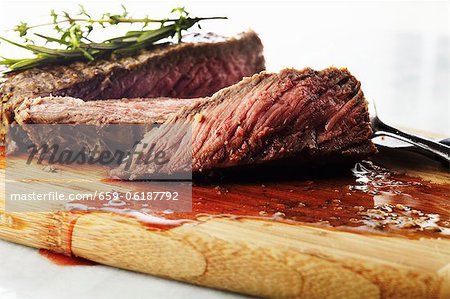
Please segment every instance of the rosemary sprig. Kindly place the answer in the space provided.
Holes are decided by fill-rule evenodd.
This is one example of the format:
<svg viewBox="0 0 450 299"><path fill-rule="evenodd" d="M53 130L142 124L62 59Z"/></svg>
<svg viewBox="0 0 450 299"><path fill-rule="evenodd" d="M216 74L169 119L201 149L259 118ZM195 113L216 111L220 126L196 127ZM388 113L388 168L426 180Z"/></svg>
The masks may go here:
<svg viewBox="0 0 450 299"><path fill-rule="evenodd" d="M78 60L89 61L115 53L120 53L149 48L166 38L177 36L178 43L182 41L182 32L197 24L202 20L225 19L227 17L217 17L195 18L189 17L189 13L183 8L175 8L170 13L178 13L178 18L152 19L147 16L143 18L131 18L126 8L122 5L122 14L105 13L99 18L94 20L82 5L77 15L73 16L66 12L57 13L53 10L49 13L52 18L52 23L39 24L30 26L23 21L13 29L24 40L25 44L18 43L0 36L0 40L28 50L34 53L35 57L20 59L14 59L1 57L0 65L8 66L10 72L19 71L52 63L61 63ZM104 28L121 24L130 24L140 22L143 26L141 31L128 31L125 35L113 38L100 42L94 42L89 38L95 28ZM57 36L47 36L33 31L44 26L52 26ZM45 46L49 43L58 44L59 48L52 48L37 45L31 37L37 37L45 42ZM151 24L159 24L159 28L153 29L145 29Z"/></svg>

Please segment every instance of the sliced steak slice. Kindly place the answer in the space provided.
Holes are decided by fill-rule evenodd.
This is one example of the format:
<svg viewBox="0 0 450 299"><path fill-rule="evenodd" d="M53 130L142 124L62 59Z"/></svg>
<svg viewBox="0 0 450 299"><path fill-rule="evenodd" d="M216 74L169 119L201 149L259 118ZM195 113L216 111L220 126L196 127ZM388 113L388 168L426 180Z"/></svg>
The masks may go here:
<svg viewBox="0 0 450 299"><path fill-rule="evenodd" d="M43 145L50 147L57 144L60 149L69 149L76 151L83 147L92 153L95 147L98 151L106 151L118 147L131 149L134 144L142 138L146 132L151 130L153 124L162 124L184 106L194 103L197 99L177 99L165 98L143 99L102 100L86 102L80 99L69 97L42 97L44 98L25 99L15 109L15 125L19 130L14 131L13 139L16 143L27 144L21 148L25 151L31 144L39 147ZM26 132L27 136L18 134Z"/></svg>
<svg viewBox="0 0 450 299"><path fill-rule="evenodd" d="M145 99L141 98L131 99L107 100L89 101L87 102L77 98L67 97L42 97L44 98L25 99L14 110L15 118L15 122L22 124L90 124L94 125L115 124L159 124L164 123L167 119L181 108L190 104L194 103L197 99L183 99L161 98Z"/></svg>
<svg viewBox="0 0 450 299"><path fill-rule="evenodd" d="M47 67L30 69L22 72L9 74L4 83L0 87L0 97L3 103L2 112L3 124L11 123L14 118L13 111L17 104L24 99L49 96L69 96L79 98L84 100L134 98L141 97L165 97L192 98L211 95L222 88L238 82L244 77L249 76L264 70L263 45L255 32L250 31L231 38L224 39L213 34L208 35L199 42L191 42L158 47L154 49L141 51L133 56L114 56L109 59L96 61L88 63L82 62L77 62L66 65L52 65Z"/></svg>
<svg viewBox="0 0 450 299"><path fill-rule="evenodd" d="M246 79L235 85L222 90L179 111L166 122L163 130L150 131L136 148L136 152L142 152L144 144L157 144L155 151L161 150L175 153L168 163L157 167L153 165L149 167L137 159L112 171L114 177L126 179L150 178L153 172L169 173L175 171L188 170L191 165L194 172L252 164L259 164L279 160L320 160L324 157L332 157L336 159L347 157L361 158L377 152L370 139L372 132L370 125L366 102L358 80L345 69L329 68L318 72L308 68L303 70L285 69L278 74L270 73L262 73ZM191 136L178 133L178 127L170 124L192 124L192 130L192 140L185 140ZM192 145L192 163L181 160L190 155L180 155L183 151L182 146L189 143ZM165 137L163 144L157 143Z"/></svg>

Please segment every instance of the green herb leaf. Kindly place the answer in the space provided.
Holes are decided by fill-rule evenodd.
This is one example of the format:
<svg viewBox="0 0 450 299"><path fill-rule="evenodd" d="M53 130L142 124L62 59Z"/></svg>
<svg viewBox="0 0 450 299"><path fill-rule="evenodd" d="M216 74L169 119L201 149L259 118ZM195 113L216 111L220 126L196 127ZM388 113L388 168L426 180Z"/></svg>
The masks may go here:
<svg viewBox="0 0 450 299"><path fill-rule="evenodd" d="M14 28L14 31L18 32L20 37L26 36L30 28L27 23L23 22L22 22Z"/></svg>
<svg viewBox="0 0 450 299"><path fill-rule="evenodd" d="M104 57L113 53L121 53L143 49L148 49L157 44L162 45L159 41L169 37L177 36L179 43L182 38L182 32L204 20L227 19L223 17L197 18L190 18L184 7L176 7L170 12L178 14L178 18L151 19L147 16L140 19L132 18L124 5L122 5L122 12L118 14L103 13L100 19L92 18L83 5L79 5L79 12L73 16L68 12L57 13L54 9L50 11L51 23L41 24L29 26L25 21L13 28L25 42L24 44L0 37L1 40L34 53L35 57L23 59L13 59L1 57L0 65L7 65L10 71L19 71L35 67L41 67L53 63L61 63L78 60L85 60L92 61L99 57ZM136 31L128 31L125 35L116 37L100 42L94 42L89 37L94 30L122 24L131 24L134 23L141 23L143 29L152 24L159 23L160 27L156 29ZM63 48L50 48L38 45L27 35L32 31L44 26L51 26L55 33L54 37L35 32L31 33L48 43L56 43Z"/></svg>

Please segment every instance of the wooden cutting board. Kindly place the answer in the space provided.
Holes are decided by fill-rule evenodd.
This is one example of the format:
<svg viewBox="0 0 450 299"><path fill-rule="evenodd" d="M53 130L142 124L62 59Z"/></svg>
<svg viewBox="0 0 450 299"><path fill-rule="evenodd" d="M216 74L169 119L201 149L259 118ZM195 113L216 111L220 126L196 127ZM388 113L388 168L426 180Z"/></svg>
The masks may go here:
<svg viewBox="0 0 450 299"><path fill-rule="evenodd" d="M25 245L74 255L107 265L201 285L257 296L295 298L450 298L450 239L448 233L450 226L450 174L438 164L415 153L396 150L383 150L373 161L374 165L367 162L358 165L353 174L349 171L306 174L298 167L271 176L243 173L231 179L198 183L193 188L193 212L154 215L169 221L163 225L122 214L101 212L42 212L12 213L0 209L0 238ZM40 184L50 184L57 190L67 188L67 182L76 191L103 190L133 190L133 184L105 180L104 170L96 168L44 170L41 166L31 165L22 171L39 173L45 171L45 181L27 182L26 187L39 189ZM6 185L10 182L3 168L0 174ZM5 191L2 187L0 208L5 206Z"/></svg>

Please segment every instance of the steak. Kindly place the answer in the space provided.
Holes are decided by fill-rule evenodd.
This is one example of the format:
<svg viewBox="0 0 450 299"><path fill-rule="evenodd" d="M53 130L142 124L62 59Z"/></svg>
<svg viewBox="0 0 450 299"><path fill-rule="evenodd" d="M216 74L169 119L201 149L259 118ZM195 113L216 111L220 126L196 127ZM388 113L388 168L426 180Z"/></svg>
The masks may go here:
<svg viewBox="0 0 450 299"><path fill-rule="evenodd" d="M376 153L376 149L370 138L372 134L366 102L358 80L346 69L329 68L320 72L307 68L303 70L286 69L277 74L264 72L245 79L239 83L215 93L212 97L201 99L188 106L181 109L167 120L163 129L149 131L136 147L136 152L143 152L147 144L157 144L155 150L169 151L171 159L165 164L151 167L142 161L134 159L111 171L113 177L125 179L141 179L151 177L153 173L170 173L189 170L196 172L253 164L262 164L274 161L299 160L308 160L319 161L327 157L335 159L360 158ZM187 124L191 126L192 135L178 133L179 128L173 124ZM190 156L184 153L187 143L192 146Z"/></svg>
<svg viewBox="0 0 450 299"><path fill-rule="evenodd" d="M2 112L2 122L5 126L14 120L13 110L23 99L50 96L69 96L79 98L87 101L96 99L147 98L162 97L191 98L208 96L224 87L229 86L240 81L243 77L250 76L264 70L263 45L255 32L250 31L231 38L225 39L213 34L203 36L199 42L183 43L165 46L158 46L151 50L143 50L132 56L113 56L109 59L100 60L92 62L76 62L66 65L51 65L46 67L31 69L7 75L4 82L0 87L0 97L3 103Z"/></svg>
<svg viewBox="0 0 450 299"><path fill-rule="evenodd" d="M44 97L42 98L26 99L20 102L16 107L14 111L16 122L22 125L27 124L85 124L94 125L117 124L159 124L164 123L167 119L181 108L190 104L194 103L197 99L183 99L161 98L145 99L139 98L135 99L101 100L87 102L77 98L67 97Z"/></svg>
<svg viewBox="0 0 450 299"><path fill-rule="evenodd" d="M174 99L168 98L104 100L90 101L86 102L80 99L69 97L42 97L44 98L24 99L14 110L16 124L10 124L11 141L21 144L23 151L34 145L38 147L45 145L49 147L56 145L61 149L69 149L73 151L80 151L82 147L90 152L99 151L109 151L129 149L137 142L142 139L145 133L151 130L154 124L162 124L184 106L194 103L197 99ZM13 148L16 152L20 148Z"/></svg>

